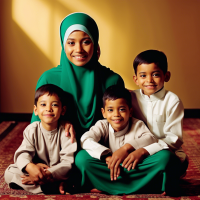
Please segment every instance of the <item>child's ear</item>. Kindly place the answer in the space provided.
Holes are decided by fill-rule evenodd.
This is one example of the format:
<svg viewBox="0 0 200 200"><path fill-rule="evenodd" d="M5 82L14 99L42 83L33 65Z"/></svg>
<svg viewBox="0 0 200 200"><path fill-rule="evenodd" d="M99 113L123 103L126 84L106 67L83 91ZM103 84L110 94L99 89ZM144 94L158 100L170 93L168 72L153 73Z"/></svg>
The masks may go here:
<svg viewBox="0 0 200 200"><path fill-rule="evenodd" d="M64 115L67 109L66 105L65 107L64 105L62 109L61 115Z"/></svg>
<svg viewBox="0 0 200 200"><path fill-rule="evenodd" d="M37 110L37 106L35 104L34 107L34 112L36 117L38 114Z"/></svg>
<svg viewBox="0 0 200 200"><path fill-rule="evenodd" d="M101 111L104 118L106 118L105 112L104 108L101 108Z"/></svg>
<svg viewBox="0 0 200 200"><path fill-rule="evenodd" d="M138 85L138 80L136 74L135 76L134 74L133 79L136 85Z"/></svg>
<svg viewBox="0 0 200 200"><path fill-rule="evenodd" d="M170 71L167 71L165 75L165 82L168 82L170 79L171 75Z"/></svg>

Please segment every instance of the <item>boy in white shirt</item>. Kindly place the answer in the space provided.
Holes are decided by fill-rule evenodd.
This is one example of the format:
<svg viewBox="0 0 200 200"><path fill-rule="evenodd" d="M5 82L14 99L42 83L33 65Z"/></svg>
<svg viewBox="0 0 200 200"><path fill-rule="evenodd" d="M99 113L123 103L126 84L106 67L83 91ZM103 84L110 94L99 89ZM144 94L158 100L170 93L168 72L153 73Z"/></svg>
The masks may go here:
<svg viewBox="0 0 200 200"><path fill-rule="evenodd" d="M176 167L171 169L175 156L169 151L163 150L152 156L148 156L149 154L145 146L151 146L158 142L156 139L142 121L132 117L131 98L130 92L124 88L115 85L108 88L106 90L103 97L103 104L102 113L105 120L100 120L87 132L81 137L81 143L83 150L78 153L76 157L75 163L82 174L82 180L81 184L83 191L94 188L112 194L146 193L154 193L171 192L172 187L176 192L178 189L176 182ZM126 166L120 161L114 159L116 154L123 154L127 144L133 147L129 149L129 153L138 151L141 152L147 152L147 155L143 154L142 159L144 161L139 160L135 163L131 163ZM123 155L127 163L132 158L127 155ZM112 170L112 160L114 164L114 170Z"/></svg>
<svg viewBox="0 0 200 200"><path fill-rule="evenodd" d="M182 103L179 97L175 94L169 91L165 90L164 86L164 82L168 82L170 79L170 72L166 70L168 69L167 57L163 52L155 50L146 50L148 51L141 52L135 59L133 63L135 74L133 77L134 81L140 88L131 92L132 98L133 116L145 122L149 129L158 139L158 143L154 143L149 149L147 146L149 154L152 155L162 149L169 148L180 159L181 163L180 176L185 176L188 165L188 160L187 156L183 150L181 146L183 144L182 133L182 128L184 113L184 108Z"/></svg>
<svg viewBox="0 0 200 200"><path fill-rule="evenodd" d="M34 122L26 127L23 134L23 139L22 143L15 153L14 158L14 164L12 164L5 170L5 180L9 187L15 189L23 189L30 192L38 194L40 193L51 194L62 192L59 186L60 182L68 179L70 171L74 162L74 154L77 149L77 144L75 140L72 144L69 137L66 137L64 127L59 122L60 117L65 114L66 108L64 104L64 93L62 89L57 86L50 84L42 86L36 90L35 96L34 113L40 117L41 122Z"/></svg>

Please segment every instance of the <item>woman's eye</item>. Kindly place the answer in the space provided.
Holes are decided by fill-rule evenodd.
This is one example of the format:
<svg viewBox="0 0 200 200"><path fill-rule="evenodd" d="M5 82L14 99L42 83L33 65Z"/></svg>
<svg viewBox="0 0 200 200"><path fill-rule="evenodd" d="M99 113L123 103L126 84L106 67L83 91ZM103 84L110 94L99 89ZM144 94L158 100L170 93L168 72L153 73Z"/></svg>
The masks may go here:
<svg viewBox="0 0 200 200"><path fill-rule="evenodd" d="M74 42L70 41L68 41L69 46L70 45L74 45Z"/></svg>
<svg viewBox="0 0 200 200"><path fill-rule="evenodd" d="M89 45L91 42L91 40L84 40L83 43L87 45Z"/></svg>

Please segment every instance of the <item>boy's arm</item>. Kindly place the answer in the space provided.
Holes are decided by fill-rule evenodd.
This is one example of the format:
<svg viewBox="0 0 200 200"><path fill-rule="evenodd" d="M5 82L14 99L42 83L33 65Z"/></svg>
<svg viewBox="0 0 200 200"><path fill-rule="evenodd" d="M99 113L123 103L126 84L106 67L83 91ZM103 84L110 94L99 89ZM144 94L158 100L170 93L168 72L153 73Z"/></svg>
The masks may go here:
<svg viewBox="0 0 200 200"><path fill-rule="evenodd" d="M143 121L133 118L130 119L132 120L131 122L132 124L130 129L126 137L127 137L126 143L128 143L133 146L134 149L136 150L140 148L144 147L157 142L158 141L156 137L152 134L144 123Z"/></svg>
<svg viewBox="0 0 200 200"><path fill-rule="evenodd" d="M183 143L182 133L183 121L184 113L184 109L183 105L181 101L180 101L172 103L173 106L170 105L170 109L167 109L167 113L165 125L164 124L163 131L165 136L162 140L169 145L169 147L175 150L179 149Z"/></svg>
<svg viewBox="0 0 200 200"><path fill-rule="evenodd" d="M108 148L98 143L102 138L108 137L108 128L109 130L108 122L105 120L99 120L95 125L91 127L89 131L83 134L81 138L81 144L82 148L86 150L92 157L99 159L101 159L101 156L103 156L111 152L112 151Z"/></svg>
<svg viewBox="0 0 200 200"><path fill-rule="evenodd" d="M69 172L71 169L74 162L74 153L76 152L77 148L77 143L75 139L74 138L74 142L72 144L70 138L65 136L65 131L63 127L61 130L62 131L60 139L61 144L60 159L60 163L49 168L45 171L49 171L52 175L54 180L65 180L68 178Z"/></svg>
<svg viewBox="0 0 200 200"><path fill-rule="evenodd" d="M23 135L23 139L22 143L15 153L14 157L14 161L19 169L23 172L24 172L25 167L30 163L31 163L34 156L35 156L35 152L34 143L33 144L34 137L33 133L35 129L30 128L30 125L24 130Z"/></svg>

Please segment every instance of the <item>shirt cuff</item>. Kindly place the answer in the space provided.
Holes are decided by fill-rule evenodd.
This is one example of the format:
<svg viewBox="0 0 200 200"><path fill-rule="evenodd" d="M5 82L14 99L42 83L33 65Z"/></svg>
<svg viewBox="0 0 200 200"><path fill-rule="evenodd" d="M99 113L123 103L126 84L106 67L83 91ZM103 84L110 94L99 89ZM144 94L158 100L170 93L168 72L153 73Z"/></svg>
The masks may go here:
<svg viewBox="0 0 200 200"><path fill-rule="evenodd" d="M142 148L146 149L149 153L151 155L152 155L163 149L164 148L157 143L154 143L145 147Z"/></svg>

